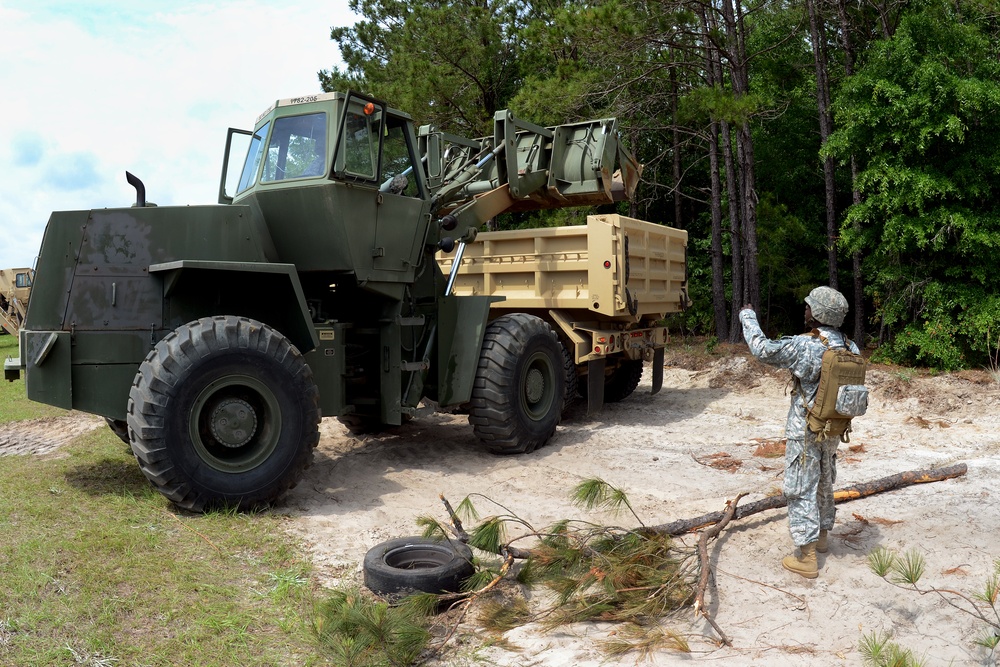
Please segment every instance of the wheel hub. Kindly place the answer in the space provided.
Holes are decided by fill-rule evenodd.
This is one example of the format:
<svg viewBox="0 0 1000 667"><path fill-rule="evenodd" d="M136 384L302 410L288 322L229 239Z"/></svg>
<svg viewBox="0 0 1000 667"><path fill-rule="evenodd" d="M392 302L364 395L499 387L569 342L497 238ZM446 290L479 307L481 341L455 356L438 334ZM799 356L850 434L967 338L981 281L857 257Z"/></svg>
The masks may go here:
<svg viewBox="0 0 1000 667"><path fill-rule="evenodd" d="M225 398L212 410L210 418L210 426L211 432L216 441L226 447L235 448L245 445L252 439L257 430L257 416L255 411L249 403L241 399L233 398Z"/></svg>
<svg viewBox="0 0 1000 667"><path fill-rule="evenodd" d="M543 374L538 368L532 368L529 372L526 378L525 385L525 395L529 403L533 404L541 400L544 394L545 384L545 379Z"/></svg>

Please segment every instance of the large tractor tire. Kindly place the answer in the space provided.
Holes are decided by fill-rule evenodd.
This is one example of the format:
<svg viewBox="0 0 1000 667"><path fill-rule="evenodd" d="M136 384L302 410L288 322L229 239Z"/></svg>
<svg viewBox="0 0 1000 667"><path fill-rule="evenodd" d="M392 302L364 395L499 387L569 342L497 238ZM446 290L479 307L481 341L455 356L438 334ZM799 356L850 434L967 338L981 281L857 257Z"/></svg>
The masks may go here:
<svg viewBox="0 0 1000 667"><path fill-rule="evenodd" d="M532 315L516 313L502 316L490 323L485 334L472 393L469 420L477 436L489 451L499 454L512 454L529 452L546 443L553 435L561 417L565 392L565 371L563 354L556 334L546 322Z"/></svg>
<svg viewBox="0 0 1000 667"><path fill-rule="evenodd" d="M196 320L175 330L158 343L141 364L130 392L127 421L132 437L131 445L145 476L169 499L179 506L196 512L223 505L245 509L267 506L298 482L319 441L319 394L310 370L299 351L281 333L255 320L230 315Z"/></svg>

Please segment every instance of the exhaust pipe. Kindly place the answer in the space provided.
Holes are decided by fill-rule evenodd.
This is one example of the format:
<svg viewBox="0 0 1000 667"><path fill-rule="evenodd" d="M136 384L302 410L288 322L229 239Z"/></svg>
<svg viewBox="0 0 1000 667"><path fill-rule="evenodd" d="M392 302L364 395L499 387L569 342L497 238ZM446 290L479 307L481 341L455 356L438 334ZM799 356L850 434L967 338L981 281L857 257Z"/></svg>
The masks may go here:
<svg viewBox="0 0 1000 667"><path fill-rule="evenodd" d="M141 180L126 170L126 181L136 189L136 200L135 207L146 207L145 188Z"/></svg>

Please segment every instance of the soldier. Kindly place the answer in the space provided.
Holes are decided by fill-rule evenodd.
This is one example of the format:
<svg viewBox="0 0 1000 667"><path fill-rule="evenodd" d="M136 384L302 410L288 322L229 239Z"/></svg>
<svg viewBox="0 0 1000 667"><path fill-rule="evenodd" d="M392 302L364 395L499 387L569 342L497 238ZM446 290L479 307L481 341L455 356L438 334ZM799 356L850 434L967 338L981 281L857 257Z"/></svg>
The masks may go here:
<svg viewBox="0 0 1000 667"><path fill-rule="evenodd" d="M783 491L788 507L789 528L794 545L799 546L799 555L786 556L782 561L783 568L807 578L818 577L817 552L825 553L828 549L828 533L834 525L835 512L833 487L836 477L836 456L838 437L817 441L816 434L807 428L806 409L813 405L818 387L823 354L827 348L820 338L806 334L770 340L763 334L752 306L747 304L740 313L744 336L752 354L763 363L791 370L793 385L791 403L786 422L786 464ZM839 331L848 311L848 302L839 291L823 286L813 289L805 299L805 323L809 330L818 329L832 348L847 347L854 353L859 353L857 346Z"/></svg>

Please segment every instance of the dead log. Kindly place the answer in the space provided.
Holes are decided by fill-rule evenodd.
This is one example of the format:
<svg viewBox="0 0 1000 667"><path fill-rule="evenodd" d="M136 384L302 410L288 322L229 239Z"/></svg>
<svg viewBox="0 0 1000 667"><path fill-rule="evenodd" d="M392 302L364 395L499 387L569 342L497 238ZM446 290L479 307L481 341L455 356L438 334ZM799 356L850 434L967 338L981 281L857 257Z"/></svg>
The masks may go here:
<svg viewBox="0 0 1000 667"><path fill-rule="evenodd" d="M967 471L967 466L964 462L955 465L939 468L904 472L865 483L861 483L834 491L834 503L841 503L916 484L939 481L964 475ZM725 511L717 511L694 518L679 520L665 524L643 528L640 532L665 534L673 536L695 531L706 526L719 523L724 517ZM738 507L733 518L737 520L764 511L785 507L787 502L783 495L779 494Z"/></svg>

